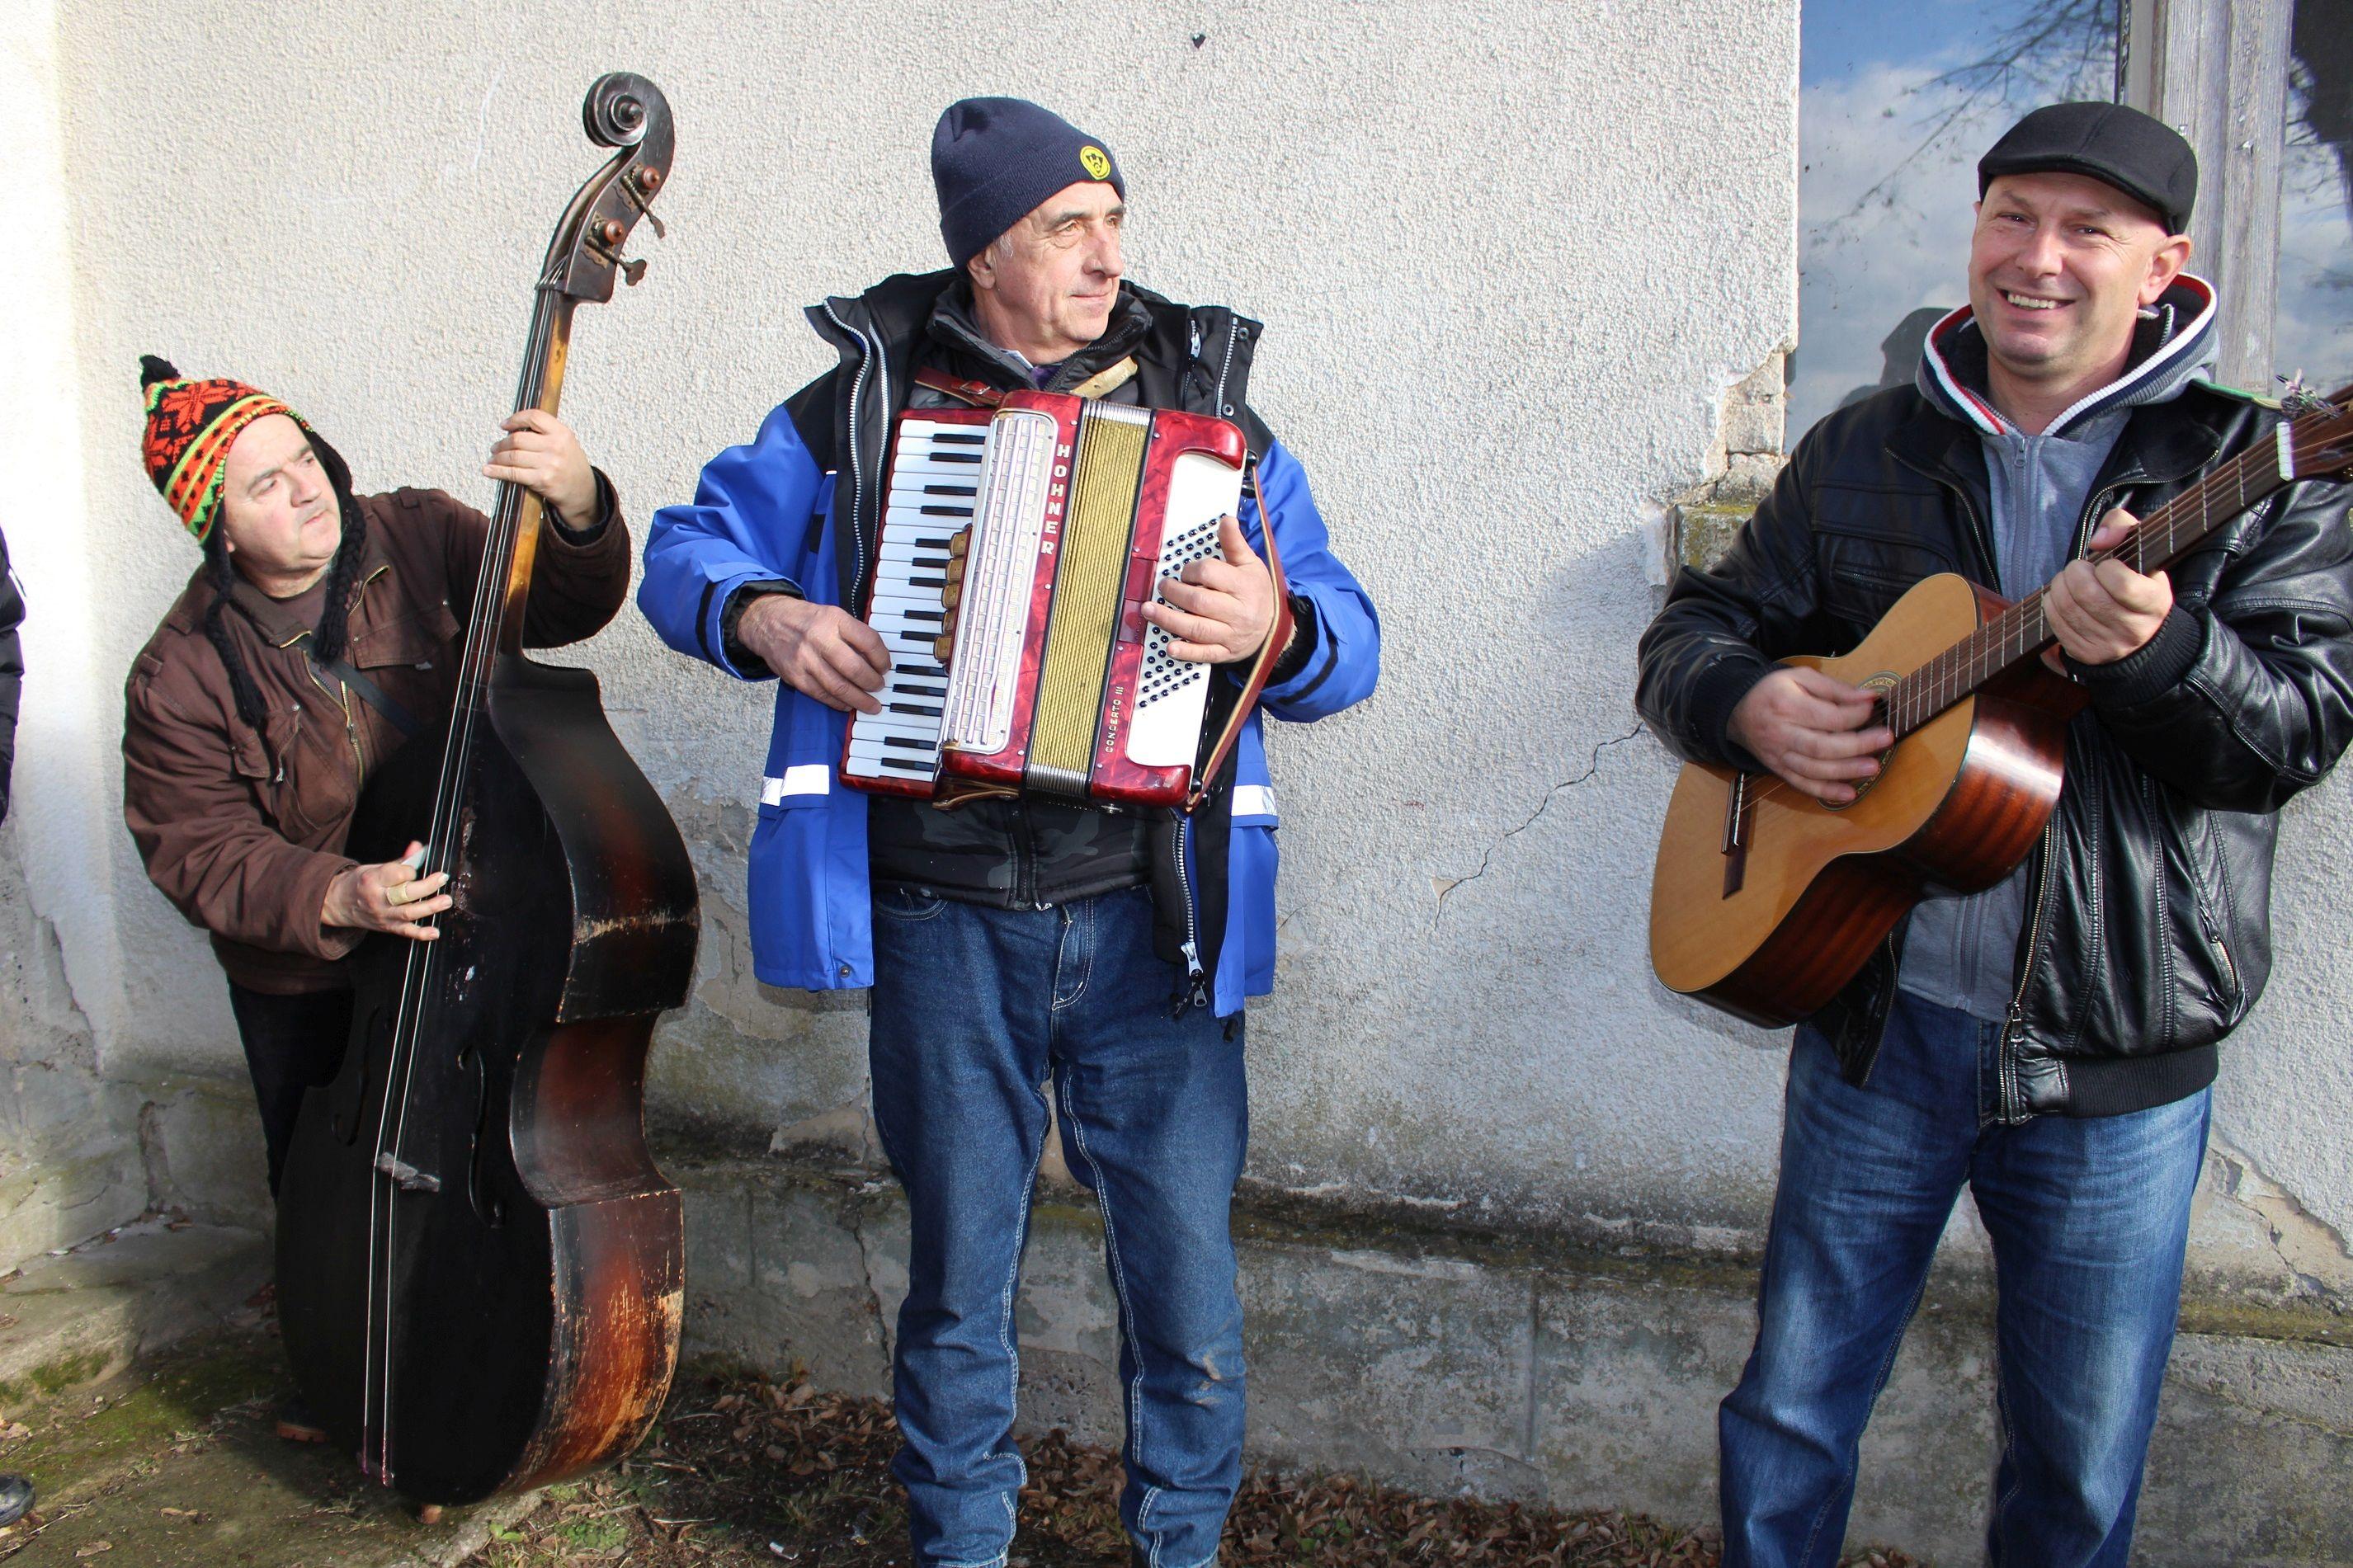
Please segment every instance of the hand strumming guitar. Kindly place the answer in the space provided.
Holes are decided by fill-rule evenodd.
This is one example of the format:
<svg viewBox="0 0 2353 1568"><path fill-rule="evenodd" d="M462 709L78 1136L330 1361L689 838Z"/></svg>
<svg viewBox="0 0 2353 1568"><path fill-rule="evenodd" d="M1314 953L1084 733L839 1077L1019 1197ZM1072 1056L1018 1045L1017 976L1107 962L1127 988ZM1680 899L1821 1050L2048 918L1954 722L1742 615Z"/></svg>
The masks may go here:
<svg viewBox="0 0 2353 1568"><path fill-rule="evenodd" d="M1853 782L1871 778L1878 773L1877 755L1894 743L1891 731L1873 721L1877 694L1807 668L1783 667L1764 677L1736 706L1728 724L1729 736L1789 785L1830 805L1845 805L1856 797Z"/></svg>

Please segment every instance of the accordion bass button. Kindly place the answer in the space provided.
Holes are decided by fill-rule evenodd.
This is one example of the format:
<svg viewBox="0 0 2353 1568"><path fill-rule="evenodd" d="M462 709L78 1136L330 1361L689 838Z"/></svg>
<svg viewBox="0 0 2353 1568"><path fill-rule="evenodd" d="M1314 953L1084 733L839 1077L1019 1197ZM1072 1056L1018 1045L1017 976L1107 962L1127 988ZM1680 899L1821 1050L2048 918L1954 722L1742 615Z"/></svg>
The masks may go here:
<svg viewBox="0 0 2353 1568"><path fill-rule="evenodd" d="M955 640L952 635L942 634L933 640L933 650L935 662L944 668L950 663Z"/></svg>
<svg viewBox="0 0 2353 1568"><path fill-rule="evenodd" d="M962 554L953 554L945 568L945 580L952 584L961 584L965 574L966 560ZM958 534L959 540L964 536Z"/></svg>
<svg viewBox="0 0 2353 1568"><path fill-rule="evenodd" d="M955 610L959 605L961 595L960 585L956 580L951 579L942 592L942 602L944 608L952 611Z"/></svg>
<svg viewBox="0 0 2353 1568"><path fill-rule="evenodd" d="M960 563L968 552L970 542L970 529L968 526L960 530L950 538L947 547L952 564L952 570L960 570Z"/></svg>

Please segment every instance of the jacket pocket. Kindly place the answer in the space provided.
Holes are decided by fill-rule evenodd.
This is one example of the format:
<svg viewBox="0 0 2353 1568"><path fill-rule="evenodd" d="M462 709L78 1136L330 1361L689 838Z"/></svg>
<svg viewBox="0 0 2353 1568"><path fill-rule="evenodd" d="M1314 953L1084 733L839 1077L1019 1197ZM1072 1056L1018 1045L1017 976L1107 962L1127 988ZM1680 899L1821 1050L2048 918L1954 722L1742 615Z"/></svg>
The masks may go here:
<svg viewBox="0 0 2353 1568"><path fill-rule="evenodd" d="M232 744L233 767L251 786L259 813L282 837L306 847L317 847L355 806L355 763L340 715L333 712L332 701L321 693L314 701L308 696L270 717L264 732L239 731ZM321 704L329 710L324 714L312 710Z"/></svg>
<svg viewBox="0 0 2353 1568"><path fill-rule="evenodd" d="M1850 490L1827 487L1817 494L1813 537L1821 602L1827 613L1863 632L1875 625L1902 595L1925 577L1956 570L1956 557L1939 540L1950 526L1943 499L1903 493Z"/></svg>
<svg viewBox="0 0 2353 1568"><path fill-rule="evenodd" d="M2244 1012L2244 986L2232 944L2227 897L2221 894L2215 838L2208 814L2181 801L2173 792L2143 772L2137 781L2147 842L2134 848L2147 858L2153 873L2145 890L2153 900L2154 942L2161 943L2170 973L2146 977L2145 984L2164 984L2166 994L2149 999L2148 1013L2166 1021L2156 1048L2171 1048L2183 1038L2209 1038L2231 1028Z"/></svg>
<svg viewBox="0 0 2353 1568"><path fill-rule="evenodd" d="M2235 921L2219 838L2209 813L2177 802L2169 791L2151 782L2147 786L2170 814L2176 836L2186 848L2187 869L2194 901L2195 937L2199 940L2215 982L2214 997L2228 1021L2234 1024L2244 1007L2245 984L2238 958L2232 951Z"/></svg>
<svg viewBox="0 0 2353 1568"><path fill-rule="evenodd" d="M1821 534L1817 539L1817 555L1822 605L1830 615L1864 633L1876 625L1904 595L1926 577L1952 570L1940 555L1915 547L1843 534Z"/></svg>
<svg viewBox="0 0 2353 1568"><path fill-rule="evenodd" d="M373 668L404 665L430 667L444 660L445 652L455 643L459 626L446 602L417 607L384 624L368 626L352 638L349 660L357 668Z"/></svg>
<svg viewBox="0 0 2353 1568"><path fill-rule="evenodd" d="M1229 939L1240 935L1245 996L1264 994L1272 989L1277 956L1276 886L1281 860L1273 818L1266 815L1247 819L1236 815L1229 849Z"/></svg>

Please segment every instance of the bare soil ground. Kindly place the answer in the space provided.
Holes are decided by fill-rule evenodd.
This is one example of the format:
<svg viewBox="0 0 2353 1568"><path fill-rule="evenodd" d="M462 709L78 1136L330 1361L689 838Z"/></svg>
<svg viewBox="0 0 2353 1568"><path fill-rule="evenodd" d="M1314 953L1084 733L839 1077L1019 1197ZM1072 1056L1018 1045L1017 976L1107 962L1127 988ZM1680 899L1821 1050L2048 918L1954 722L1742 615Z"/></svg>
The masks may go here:
<svg viewBox="0 0 2353 1568"><path fill-rule="evenodd" d="M621 1470L582 1484L552 1489L537 1511L498 1531L468 1568L541 1568L608 1563L659 1568L721 1568L784 1563L798 1568L895 1568L908 1560L901 1491L886 1469L898 1439L886 1405L791 1384L683 1376L652 1438ZM1715 1534L1609 1511L1567 1512L1518 1504L1425 1497L1351 1479L1255 1471L1247 1477L1229 1522L1221 1560L1246 1568L1711 1568L1721 1561ZM1013 1560L1016 1568L1097 1568L1127 1562L1116 1506L1122 1473L1115 1453L1071 1442L1058 1431L1021 1444L1029 1469ZM1892 1550L1852 1556L1851 1568L1919 1568L1917 1559Z"/></svg>

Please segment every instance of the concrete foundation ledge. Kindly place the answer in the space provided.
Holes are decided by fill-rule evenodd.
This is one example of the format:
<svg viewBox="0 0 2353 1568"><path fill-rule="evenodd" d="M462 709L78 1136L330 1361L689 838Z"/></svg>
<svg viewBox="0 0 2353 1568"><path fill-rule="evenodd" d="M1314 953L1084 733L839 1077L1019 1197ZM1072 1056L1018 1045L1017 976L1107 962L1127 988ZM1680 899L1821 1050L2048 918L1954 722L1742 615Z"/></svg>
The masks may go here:
<svg viewBox="0 0 2353 1568"><path fill-rule="evenodd" d="M1562 1508L1615 1507L1694 1524L1715 1518L1715 1405L1735 1381L1753 1337L1753 1269L1742 1261L1645 1255L1490 1231L1479 1235L1247 1190L1235 1210L1247 1327L1251 1454L1261 1463L1358 1474L1419 1489L1539 1500ZM2337 1316L2221 1304L2186 1311L2149 1466L2136 1562L2156 1565L2353 1563L2353 1356ZM895 1183L821 1159L695 1160L671 1149L664 1165L688 1194L688 1352L779 1372L797 1361L827 1388L887 1396L890 1337L906 1282L906 1212ZM1981 1281L1958 1272L1932 1283L1865 1442L1851 1542L1887 1543L1947 1563L1976 1562L1994 1455L1990 1308ZM1040 1194L1019 1303L1023 1426L1115 1444L1119 1426L1116 1325L1092 1201L1064 1187Z"/></svg>

